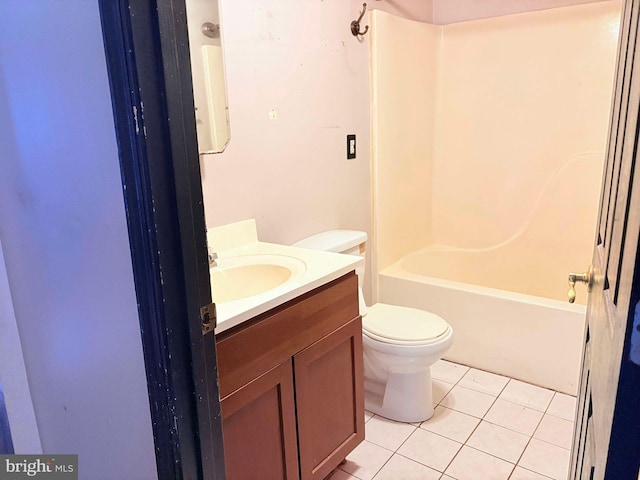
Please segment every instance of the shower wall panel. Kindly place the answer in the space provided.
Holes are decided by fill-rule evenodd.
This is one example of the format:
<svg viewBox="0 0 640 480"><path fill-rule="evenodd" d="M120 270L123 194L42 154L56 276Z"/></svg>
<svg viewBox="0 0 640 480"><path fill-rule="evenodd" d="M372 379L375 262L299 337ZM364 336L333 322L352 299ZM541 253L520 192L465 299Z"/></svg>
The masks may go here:
<svg viewBox="0 0 640 480"><path fill-rule="evenodd" d="M534 264L531 282L557 282L553 288L565 289L567 271L585 269L591 257L610 110L620 13L620 2L600 2L438 26L409 21L374 11L371 35L373 217L374 221L373 272L382 270L410 252L429 246L452 250L485 251L499 248L505 255L503 261L515 264L523 259L521 271ZM511 280L500 279L507 289Z"/></svg>
<svg viewBox="0 0 640 480"><path fill-rule="evenodd" d="M619 3L604 2L453 24L445 26L436 111L435 153L432 162L432 243L469 249L485 249L508 245L511 258L526 257L534 264L548 266L540 271L540 282L552 276L563 283L569 270L585 268L591 257L609 118L619 22Z"/></svg>
<svg viewBox="0 0 640 480"><path fill-rule="evenodd" d="M434 140L435 91L438 56L442 27L407 20L379 11L372 11L372 26L370 39L372 52L372 145L374 153L372 179L376 193L374 197L374 237L377 242L377 268L385 268L407 252L419 248L429 242L430 234L431 190L431 168Z"/></svg>

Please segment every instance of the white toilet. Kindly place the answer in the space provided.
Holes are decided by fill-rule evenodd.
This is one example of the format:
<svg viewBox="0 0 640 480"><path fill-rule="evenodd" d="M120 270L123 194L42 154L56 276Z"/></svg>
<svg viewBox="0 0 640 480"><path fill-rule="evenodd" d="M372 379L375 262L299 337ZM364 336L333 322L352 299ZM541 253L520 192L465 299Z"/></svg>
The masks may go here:
<svg viewBox="0 0 640 480"><path fill-rule="evenodd" d="M362 295L362 283L364 276L364 267L357 270L359 286L360 312L362 316L363 330L365 409L393 420L405 422L419 422L430 418L434 413L432 397L430 366L441 358L452 342L452 328L441 317L423 310L379 303L367 308ZM347 230L331 230L314 235L292 244L297 247L365 256L366 232Z"/></svg>

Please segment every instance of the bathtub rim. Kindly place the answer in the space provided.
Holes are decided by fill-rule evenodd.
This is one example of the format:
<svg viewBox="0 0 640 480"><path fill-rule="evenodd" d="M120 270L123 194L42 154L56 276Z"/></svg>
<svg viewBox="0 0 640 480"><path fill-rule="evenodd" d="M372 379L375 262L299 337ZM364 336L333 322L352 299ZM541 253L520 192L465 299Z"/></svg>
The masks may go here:
<svg viewBox="0 0 640 480"><path fill-rule="evenodd" d="M385 268L377 273L376 282L379 290L379 276L384 275L398 277L422 283L434 285L444 288L448 288L460 290L470 293L482 294L495 298L506 299L531 305L538 305L543 304L548 307L569 312L577 313L586 315L587 309L587 305L583 304L575 304L555 299L505 290L468 283L458 281L448 280L424 274L415 273L408 270L401 265L406 255L390 266Z"/></svg>

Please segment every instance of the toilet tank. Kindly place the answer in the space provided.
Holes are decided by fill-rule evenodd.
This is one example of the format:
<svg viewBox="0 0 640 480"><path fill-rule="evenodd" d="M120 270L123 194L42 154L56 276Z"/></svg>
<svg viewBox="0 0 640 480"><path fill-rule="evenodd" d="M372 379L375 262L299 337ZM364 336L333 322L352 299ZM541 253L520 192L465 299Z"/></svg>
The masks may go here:
<svg viewBox="0 0 640 480"><path fill-rule="evenodd" d="M365 256L365 245L367 238L367 232L351 230L329 230L310 236L292 244L292 246L337 253L356 255L363 257ZM363 264L355 269L358 279L358 283L359 311L362 316L366 315L367 309L362 291L365 272L365 262L361 262Z"/></svg>
<svg viewBox="0 0 640 480"><path fill-rule="evenodd" d="M292 246L339 253L354 254L352 251L361 247L363 248L367 238L366 232L351 230L328 230L305 238L294 243ZM362 250L360 253L364 253Z"/></svg>
<svg viewBox="0 0 640 480"><path fill-rule="evenodd" d="M367 233L362 231L348 230L329 230L310 236L292 244L292 246L324 251L354 255L365 256L365 245L367 238ZM356 269L358 276L360 286L362 286L362 281L365 272L364 264Z"/></svg>

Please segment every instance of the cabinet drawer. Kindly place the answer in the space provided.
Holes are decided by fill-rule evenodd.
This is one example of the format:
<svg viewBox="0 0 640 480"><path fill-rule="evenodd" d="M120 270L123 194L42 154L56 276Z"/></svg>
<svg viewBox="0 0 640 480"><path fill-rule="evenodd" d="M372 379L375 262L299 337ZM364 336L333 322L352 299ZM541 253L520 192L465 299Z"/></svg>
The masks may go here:
<svg viewBox="0 0 640 480"><path fill-rule="evenodd" d="M345 324L358 316L357 276L352 272L237 327L222 333L216 337L221 398L229 394L271 368L281 363L309 345Z"/></svg>

